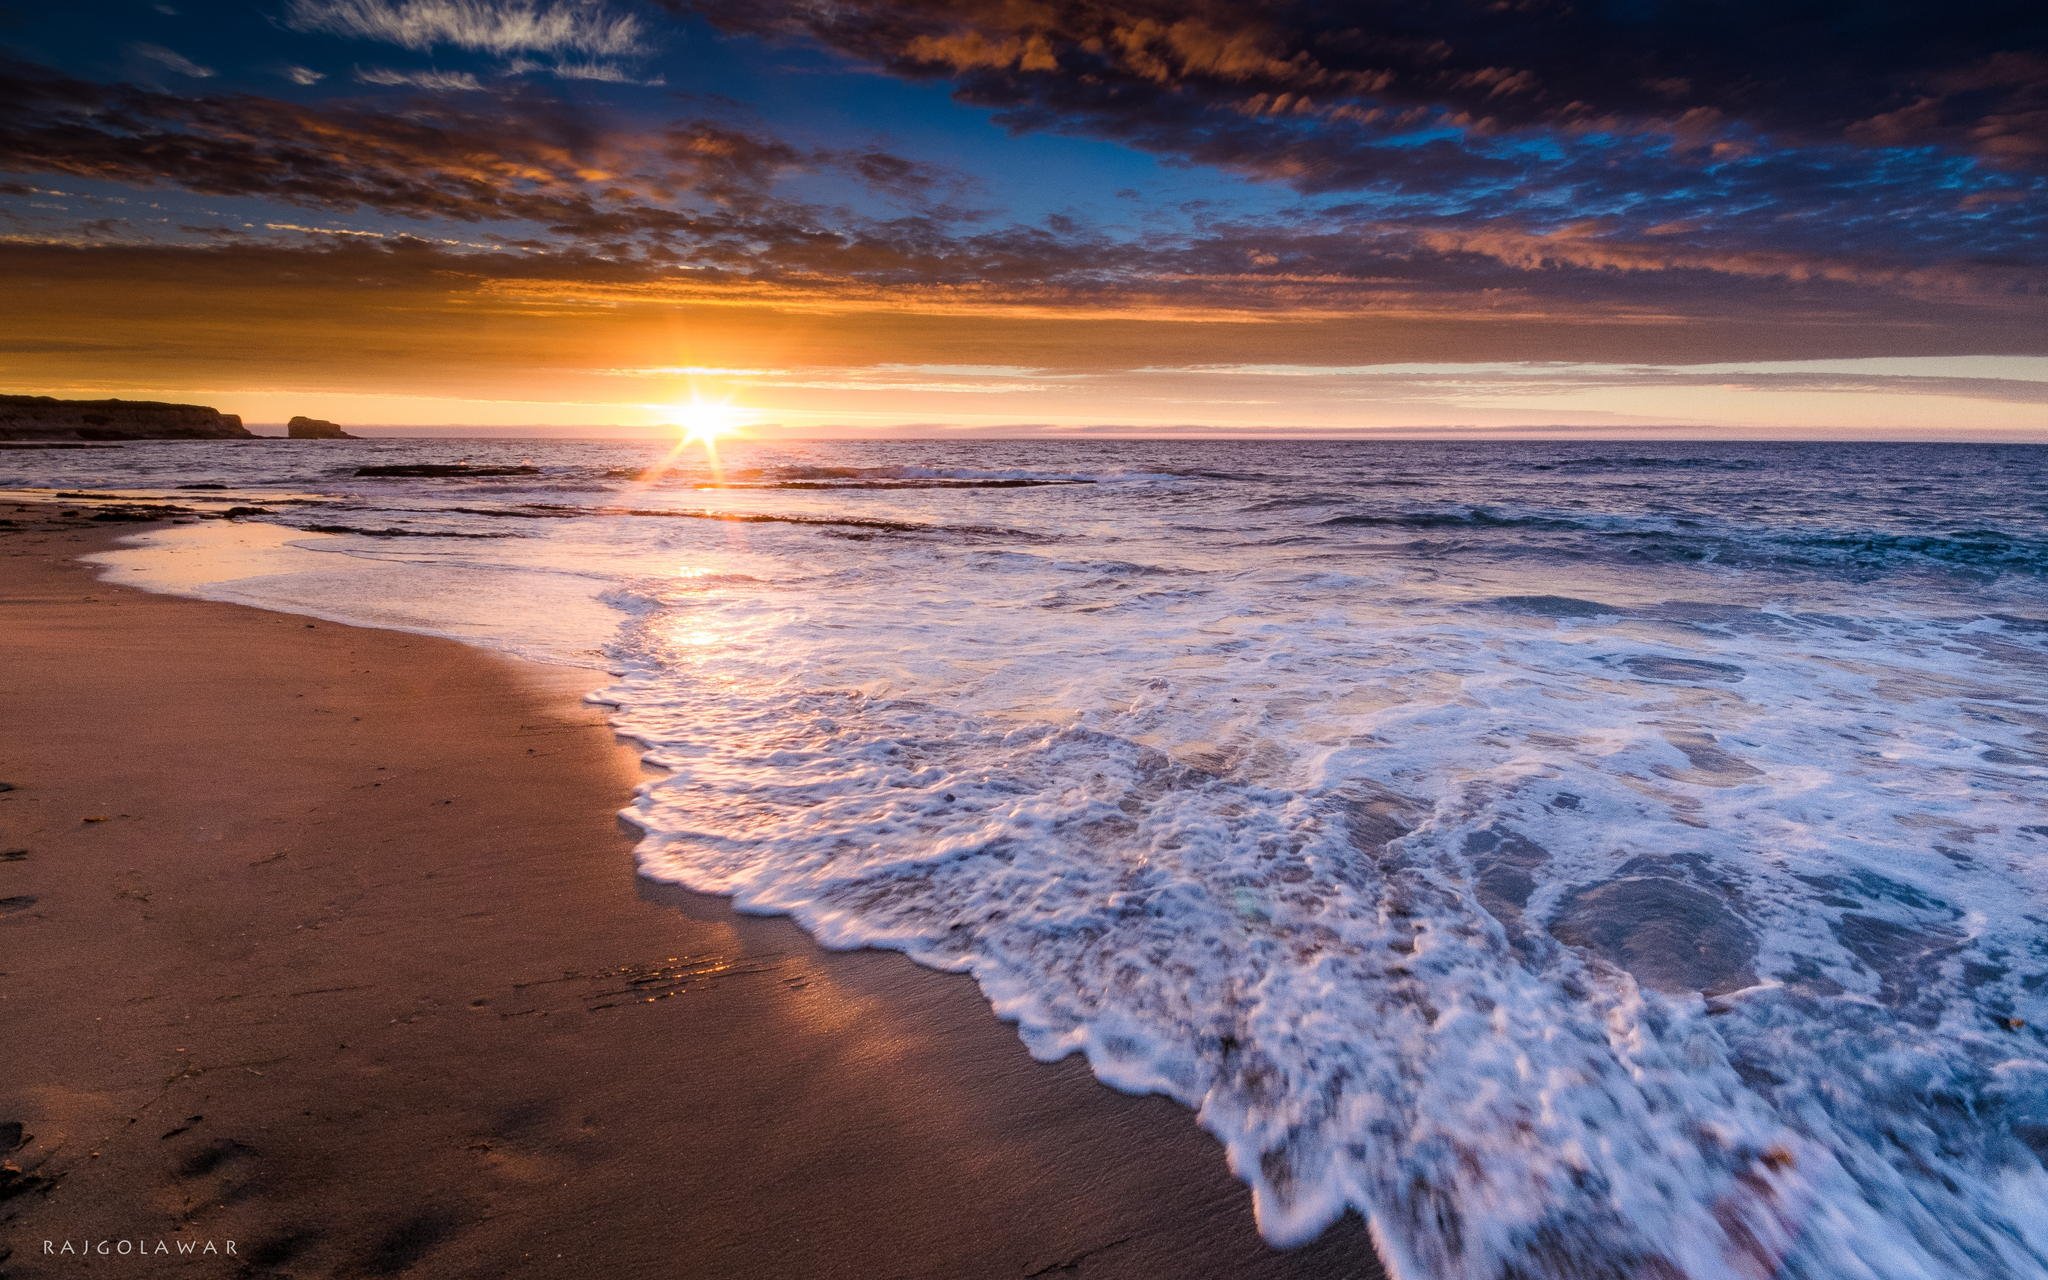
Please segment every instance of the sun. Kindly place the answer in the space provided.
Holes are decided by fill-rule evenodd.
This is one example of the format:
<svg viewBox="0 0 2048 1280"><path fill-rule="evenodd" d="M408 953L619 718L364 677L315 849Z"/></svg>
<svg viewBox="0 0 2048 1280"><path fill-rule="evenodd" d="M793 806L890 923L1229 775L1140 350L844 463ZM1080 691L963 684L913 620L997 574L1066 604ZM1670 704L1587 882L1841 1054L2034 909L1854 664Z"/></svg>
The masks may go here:
<svg viewBox="0 0 2048 1280"><path fill-rule="evenodd" d="M711 448L720 440L740 433L747 420L747 413L727 400L708 399L694 394L689 399L666 407L665 414L668 423L677 430L683 445L700 444Z"/></svg>

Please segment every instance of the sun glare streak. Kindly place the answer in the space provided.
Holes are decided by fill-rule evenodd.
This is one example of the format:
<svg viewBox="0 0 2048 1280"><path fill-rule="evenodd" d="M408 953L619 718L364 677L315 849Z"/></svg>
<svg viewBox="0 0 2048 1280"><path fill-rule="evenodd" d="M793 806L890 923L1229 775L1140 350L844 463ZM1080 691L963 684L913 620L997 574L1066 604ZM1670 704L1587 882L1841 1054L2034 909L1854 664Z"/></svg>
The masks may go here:
<svg viewBox="0 0 2048 1280"><path fill-rule="evenodd" d="M688 400L669 406L665 413L666 419L679 433L678 452L696 444L702 447L715 484L723 484L723 469L718 450L719 440L739 435L749 415L729 399L711 399L693 391Z"/></svg>
<svg viewBox="0 0 2048 1280"><path fill-rule="evenodd" d="M631 488L639 489L658 484L692 446L702 446L713 483L723 484L723 469L718 450L719 440L741 435L750 414L727 398L710 398L692 390L688 399L662 405L648 406L673 433L674 443L659 460L642 472Z"/></svg>
<svg viewBox="0 0 2048 1280"><path fill-rule="evenodd" d="M689 400L668 407L665 413L666 421L678 431L684 445L701 444L711 451L719 440L739 433L747 418L746 412L728 400L710 399L693 393Z"/></svg>

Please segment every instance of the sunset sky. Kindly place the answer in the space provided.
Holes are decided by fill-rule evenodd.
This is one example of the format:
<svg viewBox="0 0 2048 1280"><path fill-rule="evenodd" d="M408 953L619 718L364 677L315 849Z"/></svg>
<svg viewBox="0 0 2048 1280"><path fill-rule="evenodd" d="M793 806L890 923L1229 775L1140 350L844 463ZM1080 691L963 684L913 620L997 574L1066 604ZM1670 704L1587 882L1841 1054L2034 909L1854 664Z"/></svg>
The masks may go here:
<svg viewBox="0 0 2048 1280"><path fill-rule="evenodd" d="M1280 4L1082 0L666 0L109 0L54 6L5 0L0 23L0 391L198 400L267 424L301 412L353 424L644 430L692 395L734 399L765 434L1371 432L2048 438L2048 7L2035 0L1821 3L1810 0L1497 0Z"/></svg>

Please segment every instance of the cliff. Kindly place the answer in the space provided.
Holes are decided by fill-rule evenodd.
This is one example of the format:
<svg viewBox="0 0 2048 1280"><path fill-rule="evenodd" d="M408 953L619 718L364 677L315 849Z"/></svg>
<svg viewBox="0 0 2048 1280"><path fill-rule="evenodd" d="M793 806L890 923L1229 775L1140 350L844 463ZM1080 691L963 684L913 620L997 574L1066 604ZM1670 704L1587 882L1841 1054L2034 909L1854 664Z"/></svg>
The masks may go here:
<svg viewBox="0 0 2048 1280"><path fill-rule="evenodd" d="M288 439L357 439L332 422L301 416L292 417L287 425Z"/></svg>
<svg viewBox="0 0 2048 1280"><path fill-rule="evenodd" d="M236 415L223 413L206 406L123 400L61 400L44 396L0 395L0 441L39 440L119 441L124 440L253 438Z"/></svg>

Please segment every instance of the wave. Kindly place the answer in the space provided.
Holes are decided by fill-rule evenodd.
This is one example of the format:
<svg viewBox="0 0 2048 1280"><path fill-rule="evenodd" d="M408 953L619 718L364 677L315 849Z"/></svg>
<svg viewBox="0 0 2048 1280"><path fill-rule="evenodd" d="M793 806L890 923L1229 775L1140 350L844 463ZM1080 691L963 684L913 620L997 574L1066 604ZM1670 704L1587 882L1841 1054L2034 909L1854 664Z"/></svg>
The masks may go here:
<svg viewBox="0 0 2048 1280"><path fill-rule="evenodd" d="M461 506L435 506L415 509L424 514L476 516L489 519L590 520L612 517L693 520L747 524L777 524L860 531L865 533L950 534L981 538L1002 538L1023 541L1043 541L1045 536L1001 526L951 524L848 515L815 515L650 507L635 507L524 502L495 507ZM504 536L475 534L450 536Z"/></svg>
<svg viewBox="0 0 2048 1280"><path fill-rule="evenodd" d="M2007 574L2030 577L2048 576L2048 541L1986 529L1949 533L1911 533L1852 530L1816 532L1703 530L1683 533L1661 528L1622 528L1602 531L1625 543L1620 553L1633 559L1667 563L1713 564L1732 569L1788 569L1833 572L1859 579L1920 570L1943 572L1964 571L1978 578Z"/></svg>
<svg viewBox="0 0 2048 1280"><path fill-rule="evenodd" d="M843 466L808 464L787 464L754 468L736 468L727 474L728 482L756 484L837 483L868 484L907 483L974 485L1074 485L1100 483L1124 477L1114 474L1064 472L1025 468L974 468L909 465Z"/></svg>
<svg viewBox="0 0 2048 1280"><path fill-rule="evenodd" d="M1454 529L1521 529L1567 531L1594 531L1599 527L1582 521L1556 516L1506 514L1485 506L1458 510L1412 511L1389 513L1356 513L1333 516L1316 522L1322 528L1348 527L1431 530Z"/></svg>
<svg viewBox="0 0 2048 1280"><path fill-rule="evenodd" d="M1510 612L1560 619L1589 619L1613 616L1628 612L1622 608L1592 600L1556 595L1509 595L1494 598L1483 603L1490 607Z"/></svg>
<svg viewBox="0 0 2048 1280"><path fill-rule="evenodd" d="M1770 465L1765 460L1752 458L1704 457L1700 456L1666 457L1638 455L1613 455L1574 459L1552 463L1531 463L1529 469L1533 471L1593 472L1609 470L1667 470L1728 472L1735 473L1763 471Z"/></svg>
<svg viewBox="0 0 2048 1280"><path fill-rule="evenodd" d="M1903 560L1921 560L1973 569L1988 569L2030 574L2048 574L2048 539L2027 537L1986 528L1926 534L1871 532L1848 532L1780 537L1779 542L1818 558L1838 558L1857 563L1885 564Z"/></svg>
<svg viewBox="0 0 2048 1280"><path fill-rule="evenodd" d="M967 479L945 478L917 479L907 478L871 479L831 479L747 481L735 480L699 482L691 487L704 490L790 490L807 491L851 490L1012 489L1087 485L1097 483L1094 479L1072 478L999 478Z"/></svg>
<svg viewBox="0 0 2048 1280"><path fill-rule="evenodd" d="M1680 563L1713 563L1742 568L1779 567L1881 572L1943 566L1980 573L2048 576L2048 539L1987 527L1931 532L1746 528L1681 516L1579 518L1547 513L1505 511L1487 506L1341 514L1316 521L1316 527L1435 531L1520 531L1587 535L1592 551L1606 550L1629 558ZM1525 549L1510 543L1499 549L1512 555Z"/></svg>
<svg viewBox="0 0 2048 1280"><path fill-rule="evenodd" d="M655 508L598 507L590 510L593 515L645 518L698 520L744 524L773 524L815 527L830 530L852 530L867 534L945 534L976 538L993 538L1022 541L1047 541L1046 536L1001 526L945 524L856 516L837 516Z"/></svg>

